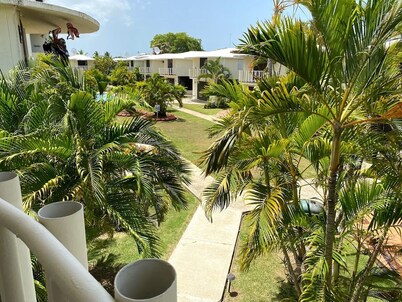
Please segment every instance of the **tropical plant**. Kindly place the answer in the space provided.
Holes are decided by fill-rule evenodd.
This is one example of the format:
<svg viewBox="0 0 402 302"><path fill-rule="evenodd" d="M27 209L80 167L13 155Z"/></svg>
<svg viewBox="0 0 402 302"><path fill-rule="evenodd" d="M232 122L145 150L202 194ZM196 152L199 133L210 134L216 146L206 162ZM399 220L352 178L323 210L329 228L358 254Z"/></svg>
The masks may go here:
<svg viewBox="0 0 402 302"><path fill-rule="evenodd" d="M199 75L197 79L210 79L213 83L217 83L221 81L222 80L229 79L231 74L229 69L221 64L220 59L220 58L215 59L217 60L207 60L205 64L201 67L201 70L205 72Z"/></svg>
<svg viewBox="0 0 402 302"><path fill-rule="evenodd" d="M157 114L162 117L166 116L167 106L174 101L178 102L181 107L182 105L182 98L186 91L184 87L180 85L174 85L170 83L164 78L158 74L154 74L143 82L138 82L137 87L141 94L143 101L144 101L151 106L159 105L160 112Z"/></svg>
<svg viewBox="0 0 402 302"><path fill-rule="evenodd" d="M131 71L128 68L125 63L126 62L120 61L115 67L111 73L110 74L110 81L112 85L118 86L122 86L132 84L133 84L137 81L135 74Z"/></svg>
<svg viewBox="0 0 402 302"><path fill-rule="evenodd" d="M158 239L155 235L155 226L163 221L164 215L171 206L177 209L185 207L182 183L188 182L186 176L187 168L175 148L152 127L152 123L137 117L118 124L115 120L115 116L127 103L117 98L106 103L96 102L91 95L81 90L83 85L74 78L70 67L62 67L61 62L54 62L47 67L51 70L42 73L42 82L38 82L39 72L31 79L29 89L25 88L25 99L32 101L31 106L22 120L21 130L16 132L2 129L0 137L0 170L15 170L20 176L24 201L25 211L36 210L43 205L56 201L73 199L85 204L87 222L95 225L104 226L110 225L126 231L135 238L138 249L143 256L158 256ZM12 99L16 99L13 89L7 88ZM77 85L69 89L63 87Z"/></svg>
<svg viewBox="0 0 402 302"><path fill-rule="evenodd" d="M214 209L227 207L236 193L242 193L255 207L250 215L252 226L248 243L243 250L243 259L246 264L275 246L284 252L285 262L301 301L360 301L369 295L395 301L395 296L384 293L399 286L381 288L375 276L383 274L394 280L389 272L380 273L374 266L389 233L402 220L400 184L397 180L401 167L391 163L400 162L400 147L401 127L395 122L402 117L400 110L399 70L392 62L392 52L385 44L402 20L401 2L395 1L373 1L357 2L349 0L335 1L297 1L311 12L312 20L309 26L301 22L286 18L276 23L265 22L249 28L240 46L240 51L276 61L295 73L295 79L263 81L255 91L249 92L234 84L211 85L217 94L231 99L232 114L225 118L213 133L222 135L205 154L206 174L222 172L217 183L206 191L208 199L204 207L210 215ZM323 190L324 212L316 218L307 217L300 210L299 181L301 175L300 158L308 161L317 173L317 182ZM346 262L345 249L348 245L353 247L356 255L352 269ZM372 166L365 176L371 178L369 186L362 179L361 162L371 162ZM364 260L362 254L370 236L377 237L375 246L369 249L369 256ZM360 261L365 261L365 269L358 271ZM293 263L288 258L287 254L293 256ZM368 226L361 223L368 220Z"/></svg>
<svg viewBox="0 0 402 302"><path fill-rule="evenodd" d="M150 48L158 47L161 53L180 53L190 51L197 51L202 50L201 39L197 39L190 36L186 32L174 33L170 32L165 34L156 34L153 38L150 43Z"/></svg>

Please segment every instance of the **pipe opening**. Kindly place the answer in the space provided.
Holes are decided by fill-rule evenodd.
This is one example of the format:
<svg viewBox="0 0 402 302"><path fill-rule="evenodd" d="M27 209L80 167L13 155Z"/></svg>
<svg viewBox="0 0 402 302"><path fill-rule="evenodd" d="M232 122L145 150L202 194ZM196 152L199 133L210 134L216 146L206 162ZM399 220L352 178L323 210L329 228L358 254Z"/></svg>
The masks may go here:
<svg viewBox="0 0 402 302"><path fill-rule="evenodd" d="M18 177L16 173L14 172L0 172L0 182L4 182L9 181L17 177Z"/></svg>
<svg viewBox="0 0 402 302"><path fill-rule="evenodd" d="M116 276L115 281L115 291L119 293L122 296L128 299L134 299L131 301L151 299L161 295L170 289L175 282L176 278L176 273L173 267L165 261L157 259L143 259L127 265L120 270Z"/></svg>
<svg viewBox="0 0 402 302"><path fill-rule="evenodd" d="M82 209L82 204L77 202L69 201L65 201L63 202L57 202L49 204L45 206L38 211L38 216L43 219L47 219L60 218L72 215L76 213Z"/></svg>

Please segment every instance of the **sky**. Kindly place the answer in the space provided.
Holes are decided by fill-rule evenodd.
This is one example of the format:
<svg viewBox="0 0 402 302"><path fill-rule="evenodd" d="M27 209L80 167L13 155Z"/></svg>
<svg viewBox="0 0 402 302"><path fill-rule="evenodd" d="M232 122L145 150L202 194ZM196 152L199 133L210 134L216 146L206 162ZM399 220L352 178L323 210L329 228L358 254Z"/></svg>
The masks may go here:
<svg viewBox="0 0 402 302"><path fill-rule="evenodd" d="M73 41L68 40L67 45L71 55L76 50L82 50L91 57L96 50L101 54L107 51L114 56L130 56L138 54L151 52L150 43L155 34L163 34L169 32L184 32L193 37L202 40L202 46L204 50L213 50L235 46L251 24L255 25L258 21L270 20L273 12L272 0L85 0L48 0L47 3L59 5L86 13L97 20L100 24L100 30L95 33L82 35ZM296 14L302 18L306 14L299 9ZM294 15L294 10L290 9L287 14Z"/></svg>

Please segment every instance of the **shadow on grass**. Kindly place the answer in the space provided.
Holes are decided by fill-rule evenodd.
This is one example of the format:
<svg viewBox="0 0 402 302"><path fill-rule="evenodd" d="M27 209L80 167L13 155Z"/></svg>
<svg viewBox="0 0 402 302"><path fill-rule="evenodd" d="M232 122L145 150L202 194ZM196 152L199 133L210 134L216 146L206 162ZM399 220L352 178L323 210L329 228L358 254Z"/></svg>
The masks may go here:
<svg viewBox="0 0 402 302"><path fill-rule="evenodd" d="M281 302L297 302L297 296L294 287L288 282L279 278L277 278L277 282L280 284L277 295L272 299L272 301Z"/></svg>
<svg viewBox="0 0 402 302"><path fill-rule="evenodd" d="M117 262L119 255L112 253L105 254L105 249L117 239L111 237L101 238L97 238L92 241L88 251L89 267L89 271L101 284L111 295L114 295L114 278L117 273L125 264ZM96 236L94 233L90 235Z"/></svg>
<svg viewBox="0 0 402 302"><path fill-rule="evenodd" d="M96 262L89 266L89 271L101 284L111 295L114 295L114 280L115 276L120 269L124 266L124 264L116 263L118 256L114 254L109 254L102 256L96 260Z"/></svg>

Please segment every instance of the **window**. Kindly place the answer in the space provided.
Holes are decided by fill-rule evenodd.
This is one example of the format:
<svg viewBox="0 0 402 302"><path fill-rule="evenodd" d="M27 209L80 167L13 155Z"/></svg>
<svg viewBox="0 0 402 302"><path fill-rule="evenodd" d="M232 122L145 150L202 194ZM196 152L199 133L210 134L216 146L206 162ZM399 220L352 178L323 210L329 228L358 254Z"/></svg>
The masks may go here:
<svg viewBox="0 0 402 302"><path fill-rule="evenodd" d="M78 65L79 66L87 66L87 61L85 60L79 60L77 61Z"/></svg>
<svg viewBox="0 0 402 302"><path fill-rule="evenodd" d="M200 58L200 68L202 68L205 64L207 62L207 58Z"/></svg>

